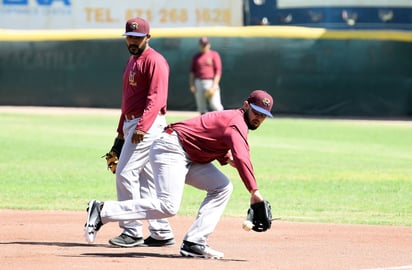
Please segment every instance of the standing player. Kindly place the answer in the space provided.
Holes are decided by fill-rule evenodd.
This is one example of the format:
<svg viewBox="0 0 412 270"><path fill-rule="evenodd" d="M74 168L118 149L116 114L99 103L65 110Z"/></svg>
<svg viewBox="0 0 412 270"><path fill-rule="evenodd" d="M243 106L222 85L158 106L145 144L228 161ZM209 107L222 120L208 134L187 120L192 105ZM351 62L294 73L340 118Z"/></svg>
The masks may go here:
<svg viewBox="0 0 412 270"><path fill-rule="evenodd" d="M217 111L223 110L223 106L221 102L220 88L219 85L222 73L222 64L220 56L218 52L214 50L211 50L211 45L209 39L206 37L202 37L199 41L199 49L200 51L193 56L190 68L190 74L189 79L190 87L190 91L194 94L198 111L202 114L206 113L209 105L212 110Z"/></svg>
<svg viewBox="0 0 412 270"><path fill-rule="evenodd" d="M165 115L168 89L169 65L163 56L148 45L151 37L149 23L141 18L132 18L126 22L126 32L122 35L126 36L126 44L131 55L124 70L121 114L117 129L118 135L115 141L124 141L116 171L116 184L118 200L122 201L142 199L147 199L156 196L152 170L149 160L149 152L151 145L155 139L163 130L166 125ZM136 219L119 221L119 226L124 230L120 235L108 241L113 245L124 247L132 247L142 245L155 246L170 245L175 243L173 234L167 219L148 220L151 235L143 241L142 223Z"/></svg>
<svg viewBox="0 0 412 270"><path fill-rule="evenodd" d="M156 184L157 198L140 199L117 202L113 201L102 202L94 200L89 202L88 215L85 227L86 231L85 237L88 242L93 242L97 232L103 224L114 221L169 217L176 215L180 207L185 183L202 190L207 193L201 205L196 219L185 236L180 251L182 256L213 258L222 258L224 254L211 248L207 244L208 237L214 230L230 198L233 187L230 181L212 162L216 160L222 165L229 164L236 168L246 188L251 193L250 204L260 202L264 200L258 189L251 161L248 140L248 130L255 130L260 126L267 116L272 117L271 110L273 103L273 99L267 92L255 89L244 103L242 108L208 113L194 118L171 124L167 127L163 133L153 144L150 151L150 160L154 173L154 180Z"/></svg>

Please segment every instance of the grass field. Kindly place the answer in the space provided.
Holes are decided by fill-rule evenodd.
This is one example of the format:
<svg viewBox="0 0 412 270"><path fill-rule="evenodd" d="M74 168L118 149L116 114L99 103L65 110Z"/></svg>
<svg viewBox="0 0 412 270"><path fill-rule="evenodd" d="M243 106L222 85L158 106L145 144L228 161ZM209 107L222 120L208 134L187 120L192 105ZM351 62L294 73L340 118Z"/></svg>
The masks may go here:
<svg viewBox="0 0 412 270"><path fill-rule="evenodd" d="M267 120L261 128L249 133L252 161L262 194L271 202L274 215L284 220L295 221L398 225L412 226L412 122L398 121L333 120L317 119L273 118ZM87 202L91 199L107 200L116 198L114 176L106 170L105 160L101 156L108 151L113 142L118 119L118 113L87 112L42 113L10 112L0 111L1 126L0 135L1 144L0 167L0 208L21 209L84 210ZM243 217L248 206L249 196L236 171L232 167L218 165L232 180L236 188L224 215ZM187 187L179 215L194 215L203 197L203 192ZM168 122L184 119L188 116L169 114Z"/></svg>

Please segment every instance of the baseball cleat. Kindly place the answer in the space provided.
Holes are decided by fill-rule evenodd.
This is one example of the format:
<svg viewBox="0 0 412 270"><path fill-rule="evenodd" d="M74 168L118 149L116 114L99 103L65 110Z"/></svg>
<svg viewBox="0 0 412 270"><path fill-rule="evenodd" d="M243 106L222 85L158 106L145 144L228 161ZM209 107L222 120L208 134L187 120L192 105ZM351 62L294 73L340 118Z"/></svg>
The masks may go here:
<svg viewBox="0 0 412 270"><path fill-rule="evenodd" d="M140 246L144 244L144 241L142 237L133 237L122 233L122 234L109 240L109 243L112 245L120 247L133 247Z"/></svg>
<svg viewBox="0 0 412 270"><path fill-rule="evenodd" d="M183 241L183 243L181 246L180 253L182 256L189 257L201 258L212 259L221 259L224 257L224 253L214 250L208 246L194 243L187 241Z"/></svg>
<svg viewBox="0 0 412 270"><path fill-rule="evenodd" d="M160 240L158 240L149 236L144 241L144 246L155 247L159 247L163 246L174 245L175 243L175 239L173 238L166 239Z"/></svg>
<svg viewBox="0 0 412 270"><path fill-rule="evenodd" d="M91 200L88 205L87 212L87 221L84 228L85 238L88 243L93 243L95 240L96 234L97 232L103 224L102 223L100 215L100 211L103 204L102 202L95 200Z"/></svg>

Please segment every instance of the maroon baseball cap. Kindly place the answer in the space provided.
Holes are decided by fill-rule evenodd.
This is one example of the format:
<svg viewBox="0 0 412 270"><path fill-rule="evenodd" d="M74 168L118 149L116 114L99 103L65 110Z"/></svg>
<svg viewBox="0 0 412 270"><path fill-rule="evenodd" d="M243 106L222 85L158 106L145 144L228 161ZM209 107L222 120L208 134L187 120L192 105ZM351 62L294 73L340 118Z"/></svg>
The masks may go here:
<svg viewBox="0 0 412 270"><path fill-rule="evenodd" d="M130 18L126 23L124 36L132 36L143 37L149 34L150 32L150 27L149 23L145 20L141 18Z"/></svg>
<svg viewBox="0 0 412 270"><path fill-rule="evenodd" d="M206 37L201 37L199 40L199 44L204 45L206 45L210 43L208 38Z"/></svg>
<svg viewBox="0 0 412 270"><path fill-rule="evenodd" d="M249 96L247 100L251 107L255 110L269 117L273 117L273 114L272 116L271 111L273 104L273 100L272 96L265 91L263 90L254 90Z"/></svg>

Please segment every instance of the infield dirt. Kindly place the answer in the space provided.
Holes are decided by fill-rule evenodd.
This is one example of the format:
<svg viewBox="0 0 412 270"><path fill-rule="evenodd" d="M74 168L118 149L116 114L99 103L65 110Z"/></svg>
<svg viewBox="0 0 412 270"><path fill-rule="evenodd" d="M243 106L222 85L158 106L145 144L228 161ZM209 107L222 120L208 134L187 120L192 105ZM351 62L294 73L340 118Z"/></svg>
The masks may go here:
<svg viewBox="0 0 412 270"><path fill-rule="evenodd" d="M0 210L0 245L1 269L65 270L70 269L166 269L227 270L274 269L297 270L305 269L328 270L350 269L399 270L412 269L412 227L325 224L276 221L268 232L260 233L242 231L242 218L224 217L208 240L210 246L225 253L225 258L221 260L194 259L181 257L179 253L179 246L185 233L195 217L176 216L170 219L177 243L173 246L159 247L115 248L109 245L107 241L120 233L117 223L105 224L99 232L95 244L87 244L83 238L83 227L86 216L86 212Z"/></svg>

